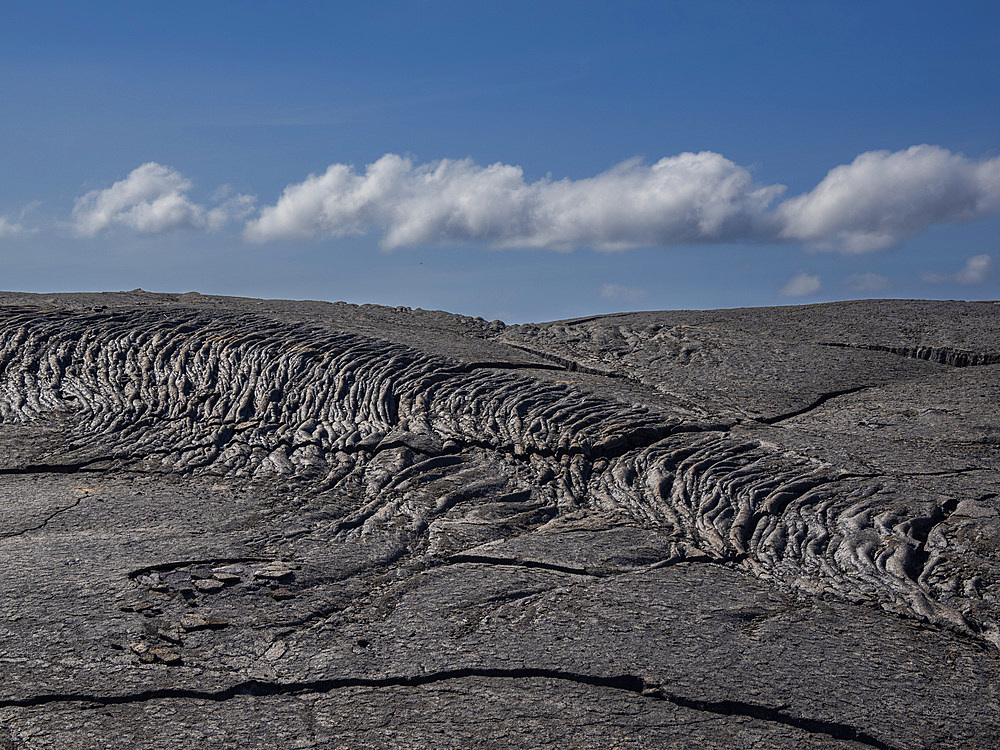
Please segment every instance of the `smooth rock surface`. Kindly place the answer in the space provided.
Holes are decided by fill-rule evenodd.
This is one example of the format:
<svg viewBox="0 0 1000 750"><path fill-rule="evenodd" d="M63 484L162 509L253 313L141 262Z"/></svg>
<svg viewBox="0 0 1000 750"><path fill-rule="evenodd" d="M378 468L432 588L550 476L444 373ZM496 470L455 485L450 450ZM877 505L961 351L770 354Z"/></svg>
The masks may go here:
<svg viewBox="0 0 1000 750"><path fill-rule="evenodd" d="M411 747L994 748L1000 724L1000 305L986 302L867 301L772 309L636 313L518 326L404 308L152 294L139 291L111 294L0 296L0 748L314 748Z"/></svg>

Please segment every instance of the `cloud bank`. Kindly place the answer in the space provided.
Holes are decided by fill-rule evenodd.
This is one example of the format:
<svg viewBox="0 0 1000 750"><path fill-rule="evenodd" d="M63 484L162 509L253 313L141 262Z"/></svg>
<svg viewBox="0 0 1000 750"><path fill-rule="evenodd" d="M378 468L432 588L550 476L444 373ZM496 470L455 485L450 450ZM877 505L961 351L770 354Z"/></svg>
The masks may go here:
<svg viewBox="0 0 1000 750"><path fill-rule="evenodd" d="M143 234L155 234L175 229L188 228L218 230L230 219L245 217L253 207L253 197L240 195L212 208L207 208L191 201L187 196L193 184L174 169L154 162L149 162L136 168L124 179L114 183L110 188L88 192L76 200L73 212L73 226L77 234L90 238L115 227L125 227Z"/></svg>
<svg viewBox="0 0 1000 750"><path fill-rule="evenodd" d="M685 153L648 165L633 160L590 178L525 182L522 167L498 163L483 167L469 160L442 160L423 164L389 153L359 172L347 164L333 164L324 172L287 186L279 199L246 225L244 236L252 241L338 237L379 232L385 248L437 243L482 242L495 247L531 247L567 250L583 246L604 250L710 242L800 242L822 249L856 254L886 248L939 223L968 221L1000 211L1000 157L975 161L936 146L923 145L896 152L874 151L861 154L851 164L834 167L813 190L777 203L785 186L755 184L749 170L713 152Z"/></svg>
<svg viewBox="0 0 1000 750"><path fill-rule="evenodd" d="M471 161L446 159L423 164L389 153L359 171L347 164L333 164L323 172L286 186L280 197L247 222L242 233L250 241L327 238L376 233L386 249L425 244L481 243L495 247L545 248L565 251L584 246L604 251L685 244L747 242L794 243L845 253L863 253L890 247L937 224L968 221L1000 212L1000 157L972 160L937 146L922 145L895 152L871 151L831 170L811 191L782 200L785 186L757 184L747 169L714 152L684 153L648 164L633 159L590 178L526 181L522 167L499 163L482 166ZM246 218L255 210L253 196L218 197L210 207L191 200L192 182L168 166L149 161L106 189L90 191L75 201L72 226L77 234L88 238L118 227L149 235L184 228L218 230L231 219ZM0 217L0 237L25 231L19 224Z"/></svg>

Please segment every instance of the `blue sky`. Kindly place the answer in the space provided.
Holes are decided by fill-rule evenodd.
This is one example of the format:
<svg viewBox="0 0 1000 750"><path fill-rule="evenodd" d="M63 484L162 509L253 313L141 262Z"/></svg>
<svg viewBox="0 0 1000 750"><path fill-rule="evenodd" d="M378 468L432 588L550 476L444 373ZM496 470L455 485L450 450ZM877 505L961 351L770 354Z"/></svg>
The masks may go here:
<svg viewBox="0 0 1000 750"><path fill-rule="evenodd" d="M0 3L0 288L35 291L143 289L364 302L441 309L509 321L540 320L630 309L704 308L798 303L873 296L984 299L1000 297L1000 7L994 2L577 2L168 3Z"/></svg>

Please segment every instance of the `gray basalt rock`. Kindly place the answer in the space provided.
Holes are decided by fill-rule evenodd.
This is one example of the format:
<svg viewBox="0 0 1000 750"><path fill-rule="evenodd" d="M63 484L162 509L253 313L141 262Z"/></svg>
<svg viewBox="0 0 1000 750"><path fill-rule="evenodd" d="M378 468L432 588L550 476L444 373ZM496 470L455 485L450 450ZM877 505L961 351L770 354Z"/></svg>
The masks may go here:
<svg viewBox="0 0 1000 750"><path fill-rule="evenodd" d="M993 303L866 301L790 308L628 314L519 326L405 308L150 294L138 291L114 295L0 295L0 748L28 748L697 747L993 748L1000 732L1000 306Z"/></svg>

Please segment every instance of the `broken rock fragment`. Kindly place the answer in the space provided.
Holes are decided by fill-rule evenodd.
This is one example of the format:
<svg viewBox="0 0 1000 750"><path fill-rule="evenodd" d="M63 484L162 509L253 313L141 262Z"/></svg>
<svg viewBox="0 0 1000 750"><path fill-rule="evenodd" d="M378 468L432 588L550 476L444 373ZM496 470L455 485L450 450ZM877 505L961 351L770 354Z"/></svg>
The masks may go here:
<svg viewBox="0 0 1000 750"><path fill-rule="evenodd" d="M226 619L210 615L206 615L199 613L186 613L180 617L180 627L187 631L193 631L207 629L219 629L227 627L229 623Z"/></svg>
<svg viewBox="0 0 1000 750"><path fill-rule="evenodd" d="M225 583L214 578L209 578L207 579L198 579L193 581L194 588L200 592L205 593L212 593L220 590L225 587Z"/></svg>

